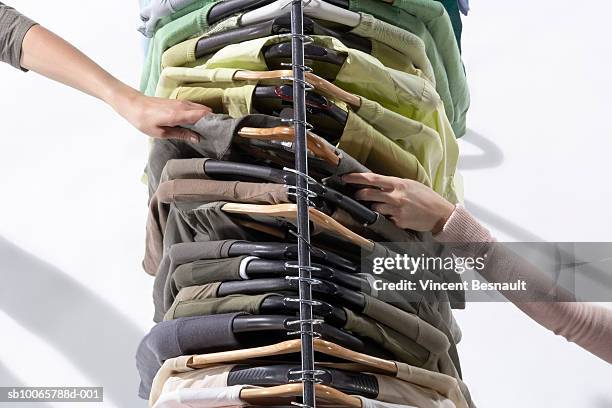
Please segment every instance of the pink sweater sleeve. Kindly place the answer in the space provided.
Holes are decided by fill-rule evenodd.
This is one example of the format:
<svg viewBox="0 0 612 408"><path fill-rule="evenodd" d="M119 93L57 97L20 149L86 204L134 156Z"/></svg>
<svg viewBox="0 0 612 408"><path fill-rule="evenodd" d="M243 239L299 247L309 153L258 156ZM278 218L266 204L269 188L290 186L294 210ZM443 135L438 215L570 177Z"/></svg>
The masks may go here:
<svg viewBox="0 0 612 408"><path fill-rule="evenodd" d="M612 310L589 303L577 302L573 294L556 287L550 278L520 257L500 245L485 245L496 241L489 231L473 218L465 208L458 205L441 232L435 235L436 241L461 245L479 256L487 253L487 263L481 275L490 282L510 282L521 279L527 282L527 293L515 291L501 293L531 318L546 328L589 351L607 362L612 363ZM535 302L526 300L537 298L544 296L551 296L550 301ZM481 246L474 243L483 243Z"/></svg>

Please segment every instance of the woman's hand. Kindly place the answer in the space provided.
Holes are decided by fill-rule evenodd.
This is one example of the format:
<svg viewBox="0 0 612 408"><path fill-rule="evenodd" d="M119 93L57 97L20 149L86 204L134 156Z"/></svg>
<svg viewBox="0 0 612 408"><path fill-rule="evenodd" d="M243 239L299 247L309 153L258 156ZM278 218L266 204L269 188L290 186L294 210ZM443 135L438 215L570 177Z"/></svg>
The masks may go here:
<svg viewBox="0 0 612 408"><path fill-rule="evenodd" d="M177 126L194 124L207 114L211 113L211 109L205 106L191 102L166 99L146 96L128 87L123 88L120 92L108 101L113 109L143 133L155 138L177 139L194 143L199 142L199 135L191 130Z"/></svg>
<svg viewBox="0 0 612 408"><path fill-rule="evenodd" d="M388 217L400 228L418 231L429 231L436 233L442 229L454 210L455 206L428 187L416 181L380 175L372 173L353 173L342 176L346 183L373 186L360 189L354 197L359 200L374 202L372 209Z"/></svg>
<svg viewBox="0 0 612 408"><path fill-rule="evenodd" d="M194 103L150 97L144 95L115 78L70 44L50 31L39 25L35 25L27 32L22 43L21 66L86 93L104 101L139 130L148 135L157 138L170 138L193 142L199 141L199 134L179 126L192 125L211 111L208 107Z"/></svg>

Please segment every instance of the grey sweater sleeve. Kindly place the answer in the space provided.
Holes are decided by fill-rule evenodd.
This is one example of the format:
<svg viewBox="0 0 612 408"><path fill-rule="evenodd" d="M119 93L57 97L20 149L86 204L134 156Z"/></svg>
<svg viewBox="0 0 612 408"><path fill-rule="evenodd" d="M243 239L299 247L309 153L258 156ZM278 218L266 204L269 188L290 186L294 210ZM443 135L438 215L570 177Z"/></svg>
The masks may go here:
<svg viewBox="0 0 612 408"><path fill-rule="evenodd" d="M19 69L26 70L22 68L20 64L22 44L24 38L29 29L36 23L18 12L14 9L0 2L0 61L5 62Z"/></svg>

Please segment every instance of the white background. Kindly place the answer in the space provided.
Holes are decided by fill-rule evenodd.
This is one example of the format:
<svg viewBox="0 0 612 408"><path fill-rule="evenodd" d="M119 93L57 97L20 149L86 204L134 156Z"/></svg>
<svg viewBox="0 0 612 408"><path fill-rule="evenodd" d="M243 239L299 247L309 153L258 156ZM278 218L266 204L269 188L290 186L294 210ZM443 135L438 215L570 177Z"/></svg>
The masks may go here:
<svg viewBox="0 0 612 408"><path fill-rule="evenodd" d="M139 180L146 156L147 140L101 103L32 74L24 74L5 65L0 66L0 273L0 385L104 385L106 396L104 407L146 407L136 396L138 380L133 357L138 342L151 325L151 279L139 268L143 250L147 192ZM464 21L464 56L473 97L468 136L462 139L461 169L465 178L467 205L501 240L612 241L612 192L610 154L612 147L612 43L608 28L612 3L603 0L473 1L473 12ZM541 328L508 304L478 304L456 314L464 334L459 350L466 380L479 407L612 408L612 369L607 364ZM74 43L119 78L137 86L142 56L135 1L106 0L97 2L16 0L10 3Z"/></svg>

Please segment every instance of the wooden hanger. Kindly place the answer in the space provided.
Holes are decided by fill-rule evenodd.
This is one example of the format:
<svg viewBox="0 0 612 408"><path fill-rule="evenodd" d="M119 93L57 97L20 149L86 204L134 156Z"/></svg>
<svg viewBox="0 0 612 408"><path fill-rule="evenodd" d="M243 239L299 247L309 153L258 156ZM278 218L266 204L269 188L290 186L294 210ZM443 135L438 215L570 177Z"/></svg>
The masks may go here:
<svg viewBox="0 0 612 408"><path fill-rule="evenodd" d="M250 360L265 357L296 353L301 352L301 343L300 338L279 343L273 345L215 353L196 355L192 356L188 364L189 367L197 369L217 364ZM353 351L328 341L316 338L313 343L315 351L331 356L340 358L361 365L362 371L366 371L384 373L392 375L396 375L398 371L395 362L371 356ZM352 368L357 368L353 364Z"/></svg>
<svg viewBox="0 0 612 408"><path fill-rule="evenodd" d="M319 92L328 96L342 101L355 108L359 108L361 105L361 99L357 96L348 92L324 79L310 72L305 72L305 80ZM243 80L247 81L254 80L259 80L289 78L293 78L293 72L289 70L261 71L255 71L239 70L234 75L233 79L238 80Z"/></svg>
<svg viewBox="0 0 612 408"><path fill-rule="evenodd" d="M301 349L301 339L294 339L267 346L191 356L187 362L187 366L194 369L199 369L220 364L237 363L250 363L255 360L271 356L300 353ZM359 353L320 338L315 338L313 342L314 351L350 362L351 363L340 363L344 369L359 372L368 372L384 374L396 377L399 370L395 362ZM456 380L448 375L432 372L421 368L408 366L413 373L419 372L423 374L411 376L407 379L402 379L427 388L430 388L452 400L458 408L467 408L468 405L459 388ZM317 362L316 365L327 366L331 364L327 362ZM336 368L339 363L333 363Z"/></svg>
<svg viewBox="0 0 612 408"><path fill-rule="evenodd" d="M297 204L288 204L266 205L234 203L226 203L222 208L224 212L252 215L262 215L287 219L291 222L295 222L297 218ZM374 250L374 243L355 233L327 215L314 208L309 208L310 217L313 222L322 229L370 251Z"/></svg>
<svg viewBox="0 0 612 408"><path fill-rule="evenodd" d="M276 400L285 400L288 398L301 397L303 392L303 384L299 383L264 388L254 389L246 388L241 390L240 395L240 399L245 401L250 404L255 405L267 405ZM338 406L360 408L362 407L361 400L356 397L348 395L331 387L320 384L315 384L315 391L317 400L323 400Z"/></svg>
<svg viewBox="0 0 612 408"><path fill-rule="evenodd" d="M261 140L275 140L295 142L295 131L293 127L283 126L271 128L261 128L243 127L238 131L238 135L245 138L251 138ZM340 159L329 145L324 142L322 138L310 132L307 132L306 139L308 148L314 154L335 166L339 165Z"/></svg>

